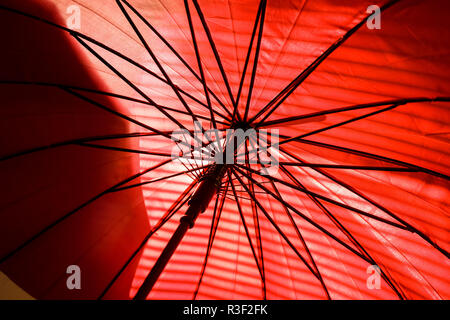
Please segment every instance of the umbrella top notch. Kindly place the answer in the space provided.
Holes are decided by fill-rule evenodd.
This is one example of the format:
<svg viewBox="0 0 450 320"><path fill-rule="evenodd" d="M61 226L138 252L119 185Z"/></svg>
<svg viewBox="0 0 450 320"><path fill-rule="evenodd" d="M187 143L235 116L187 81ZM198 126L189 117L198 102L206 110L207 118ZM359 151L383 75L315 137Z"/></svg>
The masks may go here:
<svg viewBox="0 0 450 320"><path fill-rule="evenodd" d="M230 125L230 129L241 129L245 131L246 130L253 128L253 126L250 122L242 120L236 120Z"/></svg>

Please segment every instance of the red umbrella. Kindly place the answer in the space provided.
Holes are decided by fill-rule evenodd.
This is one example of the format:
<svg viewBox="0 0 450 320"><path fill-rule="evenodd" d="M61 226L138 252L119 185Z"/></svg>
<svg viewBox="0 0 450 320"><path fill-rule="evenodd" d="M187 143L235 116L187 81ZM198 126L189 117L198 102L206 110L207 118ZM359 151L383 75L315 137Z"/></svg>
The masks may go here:
<svg viewBox="0 0 450 320"><path fill-rule="evenodd" d="M447 1L280 1L139 1L49 1L2 1L0 7L3 41L0 78L2 147L0 165L2 175L0 263L3 276L34 298L45 299L398 299L449 299L450 289L447 278L449 267L449 107L450 26L446 15ZM69 286L72 270L80 271L80 288ZM229 135L235 130L249 134L241 141ZM12 289L3 289L2 296L12 296Z"/></svg>

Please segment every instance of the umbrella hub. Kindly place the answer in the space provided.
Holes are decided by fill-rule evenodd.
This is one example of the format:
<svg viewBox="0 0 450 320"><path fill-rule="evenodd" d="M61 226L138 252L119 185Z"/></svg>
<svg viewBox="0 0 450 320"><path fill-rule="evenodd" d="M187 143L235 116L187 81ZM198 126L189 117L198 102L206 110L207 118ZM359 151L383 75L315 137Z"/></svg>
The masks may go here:
<svg viewBox="0 0 450 320"><path fill-rule="evenodd" d="M250 122L246 121L235 121L231 126L230 128L233 129L243 129L241 130L245 131L252 128L252 126Z"/></svg>

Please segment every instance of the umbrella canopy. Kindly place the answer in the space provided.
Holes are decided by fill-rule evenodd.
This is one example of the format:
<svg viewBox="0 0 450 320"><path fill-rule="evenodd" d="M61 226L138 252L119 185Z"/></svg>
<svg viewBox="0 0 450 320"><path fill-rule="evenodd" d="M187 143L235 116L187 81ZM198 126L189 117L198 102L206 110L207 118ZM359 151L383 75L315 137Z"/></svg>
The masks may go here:
<svg viewBox="0 0 450 320"><path fill-rule="evenodd" d="M143 293L149 299L449 299L449 219L450 23L446 16L448 1L297 1L109 0L47 1L1 1L0 10L4 47L0 53L1 139L0 268L7 277L36 299L128 299L135 296L189 209L197 206L198 218L183 238L154 285ZM228 128L257 131L232 151L234 162L217 166L210 140L219 142L220 151L229 150ZM67 266L78 265L81 271L81 289L67 289ZM372 28L372 4L380 7L380 28ZM181 157L180 150L189 151L197 145L194 157Z"/></svg>

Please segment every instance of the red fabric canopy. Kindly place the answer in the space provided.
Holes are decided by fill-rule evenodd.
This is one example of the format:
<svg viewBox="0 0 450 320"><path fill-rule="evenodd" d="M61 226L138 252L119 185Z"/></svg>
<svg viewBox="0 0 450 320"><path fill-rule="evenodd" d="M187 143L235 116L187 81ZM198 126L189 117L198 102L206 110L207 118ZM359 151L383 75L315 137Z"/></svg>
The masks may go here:
<svg viewBox="0 0 450 320"><path fill-rule="evenodd" d="M349 122L279 146L279 162L291 163L273 175L276 187L264 176L253 175L254 182L234 171L245 183L240 185L237 178L234 192L227 176L217 202L224 201L219 220L214 199L188 232L150 294L148 299L398 299L449 299L449 217L450 29L448 1L266 1L200 1L188 2L205 79L218 127L226 129L239 92L238 111L242 118L248 105L248 119L263 120L260 128L280 130L280 141L347 121ZM213 128L184 1L167 0L91 1L48 0L44 1L1 1L0 12L3 44L0 71L1 126L0 269L33 297L44 299L128 299L133 297L177 226L188 205L184 205L160 227L160 223L177 200L185 200L200 171L120 190L114 189L171 175L208 162L173 160L129 181L129 177L168 160L158 153L172 153L174 142L145 128L169 133L183 126L193 131L192 120L177 92L207 129ZM283 90L292 86L305 69L308 75L266 119L258 113ZM66 267L77 264L82 270L82 290L68 290ZM375 4L382 8L380 29L368 29L365 23L367 6ZM368 288L368 266L376 264L383 273L380 289ZM71 6L80 10L80 28L70 33ZM270 219L245 191L250 184ZM316 117L286 121L286 118L317 113L326 113ZM408 168L408 170L368 170L372 167ZM293 184L331 201L294 189ZM291 165L295 163L330 165L322 167ZM214 240L208 249L208 239L215 228ZM157 228L139 251L143 239ZM141 153L123 152L117 148L137 150ZM351 106L359 106L334 112L330 111ZM165 107L166 115L154 105ZM338 166L361 167L346 170ZM138 31L127 21L127 14ZM252 48L246 64L250 41ZM277 194L289 207L276 199ZM145 48L146 43L156 59Z"/></svg>

